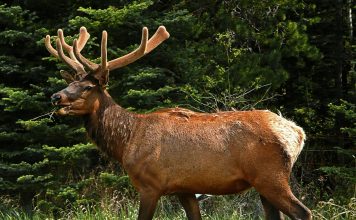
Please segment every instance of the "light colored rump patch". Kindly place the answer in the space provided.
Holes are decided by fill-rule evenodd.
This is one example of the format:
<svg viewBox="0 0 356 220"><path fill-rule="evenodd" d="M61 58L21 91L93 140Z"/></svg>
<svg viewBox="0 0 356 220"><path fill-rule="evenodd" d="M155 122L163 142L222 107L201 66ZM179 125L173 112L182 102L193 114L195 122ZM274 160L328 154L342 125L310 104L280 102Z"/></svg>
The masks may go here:
<svg viewBox="0 0 356 220"><path fill-rule="evenodd" d="M283 146L286 152L290 157L291 159L292 165L294 164L303 148L305 139L306 139L306 136L302 128L298 126L292 121L286 119L281 116L276 116L278 115L273 114L269 121L269 125L271 126L271 129L274 134L277 138L278 140Z"/></svg>

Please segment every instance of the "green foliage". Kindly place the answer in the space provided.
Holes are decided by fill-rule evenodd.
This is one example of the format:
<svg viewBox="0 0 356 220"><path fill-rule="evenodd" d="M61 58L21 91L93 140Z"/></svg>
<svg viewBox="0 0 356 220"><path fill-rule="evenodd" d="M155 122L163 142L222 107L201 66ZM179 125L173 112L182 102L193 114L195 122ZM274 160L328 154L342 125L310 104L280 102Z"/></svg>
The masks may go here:
<svg viewBox="0 0 356 220"><path fill-rule="evenodd" d="M108 8L104 9L92 9L91 7L87 8L79 7L78 11L86 14L91 20L78 16L74 19L69 22L73 25L78 26L83 25L94 28L99 26L103 27L116 27L124 24L127 22L137 21L136 19L141 16L142 12L148 8L154 2L150 1L134 1L128 5L124 5L121 9L113 6L109 6Z"/></svg>
<svg viewBox="0 0 356 220"><path fill-rule="evenodd" d="M355 198L351 198L347 204L343 205L337 204L334 200L330 199L329 201L323 201L319 202L317 206L313 211L314 220L315 219L341 219L339 220L348 219L352 219L356 218L356 200Z"/></svg>
<svg viewBox="0 0 356 220"><path fill-rule="evenodd" d="M38 101L44 99L44 94L43 92L39 92L32 94L27 90L23 90L16 88L2 87L2 89L0 85L1 90L0 93L5 97L0 100L0 105L4 106L4 111L14 112L19 110L38 111L44 109L40 106L44 104Z"/></svg>
<svg viewBox="0 0 356 220"><path fill-rule="evenodd" d="M19 196L19 202L25 207L31 206L34 196L40 202L44 197L50 201L57 194L63 197L62 202L54 205L62 206L65 196L70 194L60 193L71 186L66 186L77 182L81 174L91 169L94 161L90 157L97 158L97 153L94 149L92 144L77 144L86 141L83 130L76 122L66 123L55 123L54 118L44 118L37 120L30 119L50 111L49 95L59 89L63 82L49 78L51 69L46 67L42 60L44 56L43 45L43 36L48 32L46 28L39 28L35 14L18 6L12 6L0 5L0 26L5 27L0 30L0 48L2 52L0 74L0 108L2 115L0 122L0 187L0 193L13 196ZM48 87L47 78L53 85ZM54 191L51 198L50 191Z"/></svg>
<svg viewBox="0 0 356 220"><path fill-rule="evenodd" d="M147 110L159 107L168 106L171 104L171 99L174 99L174 94L177 89L174 83L174 77L166 76L164 70L159 68L145 68L134 72L128 76L127 80L124 84L126 90L127 88L127 94L122 97L120 103L126 106L130 106L132 110L148 109Z"/></svg>
<svg viewBox="0 0 356 220"><path fill-rule="evenodd" d="M349 194L355 193L354 187L356 183L356 153L355 149L356 143L356 105L343 100L341 100L340 104L328 104L332 115L336 118L338 114L341 114L343 119L345 121L340 129L340 134L344 136L340 145L336 147L335 146L336 154L340 159L344 163L340 164L334 163L334 166L323 166L318 169L323 172L336 182L339 182L334 192L341 194L345 191ZM341 195L342 199L349 199L344 197Z"/></svg>
<svg viewBox="0 0 356 220"><path fill-rule="evenodd" d="M349 184L350 190L354 190L352 185L356 183L356 171L355 167L347 168L349 167L337 167L333 166L335 167L321 167L320 170L328 174L329 175L338 177L346 180L351 183ZM337 182L339 182L338 180Z"/></svg>
<svg viewBox="0 0 356 220"><path fill-rule="evenodd" d="M329 104L330 109L335 117L336 113L340 113L344 115L346 123L345 123L344 127L340 128L341 132L347 135L353 142L353 144L356 144L356 139L351 139L356 136L356 104L348 102L344 100L341 100L340 104Z"/></svg>

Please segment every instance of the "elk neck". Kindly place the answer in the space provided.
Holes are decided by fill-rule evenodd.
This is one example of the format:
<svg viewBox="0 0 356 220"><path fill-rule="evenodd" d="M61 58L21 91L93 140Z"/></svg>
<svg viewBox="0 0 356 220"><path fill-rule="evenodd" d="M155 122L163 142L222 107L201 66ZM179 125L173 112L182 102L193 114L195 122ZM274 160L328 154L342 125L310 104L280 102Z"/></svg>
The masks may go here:
<svg viewBox="0 0 356 220"><path fill-rule="evenodd" d="M116 158L122 165L123 153L130 139L135 122L135 117L134 113L129 112L117 104L107 92L108 91L104 90L100 92L100 93L95 105L94 110L91 114L84 116L85 127L90 138L95 142L99 149L109 156Z"/></svg>

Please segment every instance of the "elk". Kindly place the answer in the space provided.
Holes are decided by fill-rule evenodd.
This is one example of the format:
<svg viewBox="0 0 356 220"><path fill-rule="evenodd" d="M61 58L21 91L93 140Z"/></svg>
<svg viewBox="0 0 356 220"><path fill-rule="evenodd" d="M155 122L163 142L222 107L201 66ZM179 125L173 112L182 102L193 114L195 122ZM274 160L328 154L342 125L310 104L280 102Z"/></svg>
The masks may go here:
<svg viewBox="0 0 356 220"><path fill-rule="evenodd" d="M143 27L141 43L137 49L128 54L110 61L107 60L107 31L102 31L101 50L101 63L97 64L84 57L81 52L90 36L85 27L81 27L78 39L74 39L72 47L64 41L63 31L59 28L55 50L51 45L50 35L45 36L45 45L50 53L64 62L73 70L74 74L61 70L61 75L70 84L66 88L50 96L52 103L60 108L57 112L60 115L74 115L82 117L89 137L101 150L118 161L128 174L133 185L140 195L140 202L138 220L153 219L157 202L161 196L172 194L177 195L188 219L201 219L199 205L194 193L221 195L238 193L254 187L260 195L266 219L284 219L283 213L293 219L311 219L311 212L293 194L289 185L289 178L292 167L303 147L305 139L304 131L293 122L267 110L231 111L212 113L200 113L181 108L168 108L145 114L129 112L116 104L106 89L110 71L128 65L150 52L170 36L164 26L160 26L152 37L148 40L148 29Z"/></svg>

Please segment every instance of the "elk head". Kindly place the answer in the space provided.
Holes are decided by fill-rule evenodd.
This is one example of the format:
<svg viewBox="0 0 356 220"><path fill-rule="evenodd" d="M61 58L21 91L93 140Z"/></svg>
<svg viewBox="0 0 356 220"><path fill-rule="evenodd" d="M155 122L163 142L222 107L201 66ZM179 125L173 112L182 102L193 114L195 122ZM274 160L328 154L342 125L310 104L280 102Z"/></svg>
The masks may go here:
<svg viewBox="0 0 356 220"><path fill-rule="evenodd" d="M78 39L74 39L72 47L65 42L63 31L59 28L58 33L58 37L56 40L56 50L52 47L49 34L46 36L45 41L46 48L51 54L65 62L74 72L74 75L61 69L60 73L69 85L64 89L52 95L51 98L53 104L62 107L57 113L61 115L84 115L92 112L100 101L100 94L107 94L106 88L109 78L109 71L126 66L140 58L154 49L165 40L169 38L169 34L166 30L164 26L160 26L152 37L148 40L148 30L145 26L142 31L142 37L140 46L135 50L128 54L110 61L107 60L107 31L102 31L101 50L101 63L97 64L82 56L80 52L84 47L90 36L85 27L81 27ZM64 53L63 48L64 48L69 56Z"/></svg>

